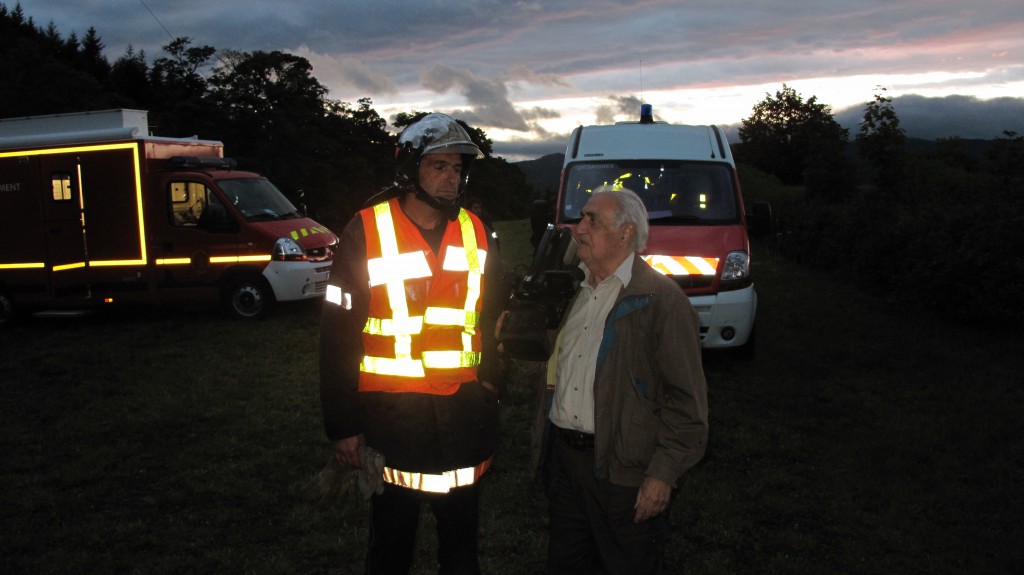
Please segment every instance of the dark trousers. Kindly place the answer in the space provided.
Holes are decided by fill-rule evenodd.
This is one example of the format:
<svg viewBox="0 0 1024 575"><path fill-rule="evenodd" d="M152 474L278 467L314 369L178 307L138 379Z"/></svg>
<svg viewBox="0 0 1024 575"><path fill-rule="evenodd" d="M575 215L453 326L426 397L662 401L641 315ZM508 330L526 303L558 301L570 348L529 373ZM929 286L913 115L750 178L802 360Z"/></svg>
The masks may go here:
<svg viewBox="0 0 1024 575"><path fill-rule="evenodd" d="M409 573L412 564L421 504L427 503L435 516L437 527L439 575L479 575L477 543L479 500L479 484L452 489L448 494L431 494L386 484L383 494L374 495L371 501L369 544L366 566L366 575L399 575Z"/></svg>
<svg viewBox="0 0 1024 575"><path fill-rule="evenodd" d="M657 574L662 566L670 529L668 511L640 524L633 523L638 488L614 485L598 479L594 472L594 450L570 446L556 434L552 446L549 493L550 532L548 554L549 575L610 575Z"/></svg>

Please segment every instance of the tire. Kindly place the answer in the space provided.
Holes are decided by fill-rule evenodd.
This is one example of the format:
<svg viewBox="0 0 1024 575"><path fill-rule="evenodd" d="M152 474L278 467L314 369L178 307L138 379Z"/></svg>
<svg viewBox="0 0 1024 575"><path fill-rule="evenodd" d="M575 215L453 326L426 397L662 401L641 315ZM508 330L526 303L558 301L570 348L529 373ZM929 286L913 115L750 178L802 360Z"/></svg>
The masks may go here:
<svg viewBox="0 0 1024 575"><path fill-rule="evenodd" d="M231 317L248 320L258 320L268 317L274 305L275 301L272 289L264 278L257 276L241 276L228 282L222 293L222 305L224 309Z"/></svg>

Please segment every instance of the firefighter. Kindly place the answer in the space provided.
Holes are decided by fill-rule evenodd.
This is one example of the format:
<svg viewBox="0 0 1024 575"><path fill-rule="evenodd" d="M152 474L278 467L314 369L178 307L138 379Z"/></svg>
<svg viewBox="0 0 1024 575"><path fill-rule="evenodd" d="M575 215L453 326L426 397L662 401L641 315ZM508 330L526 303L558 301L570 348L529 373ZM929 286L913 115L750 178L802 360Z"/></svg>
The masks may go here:
<svg viewBox="0 0 1024 575"><path fill-rule="evenodd" d="M493 328L506 296L498 251L480 219L462 207L470 165L481 153L463 128L449 116L433 113L408 126L399 137L395 184L347 224L333 264L322 317L320 358L321 396L326 432L338 461L349 468L364 467L366 453L383 455L382 490L372 495L366 573L407 573L411 567L420 508L425 502L436 517L440 573L478 573L477 535L480 480L491 464L497 443L498 401L503 375Z"/></svg>

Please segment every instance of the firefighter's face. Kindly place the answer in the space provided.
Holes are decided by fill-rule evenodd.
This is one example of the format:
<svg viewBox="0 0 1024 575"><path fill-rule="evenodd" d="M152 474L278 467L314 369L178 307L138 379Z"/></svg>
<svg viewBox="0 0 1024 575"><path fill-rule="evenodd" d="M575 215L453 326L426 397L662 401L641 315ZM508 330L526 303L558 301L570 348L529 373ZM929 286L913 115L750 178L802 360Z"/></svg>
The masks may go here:
<svg viewBox="0 0 1024 575"><path fill-rule="evenodd" d="M582 210L582 218L575 230L575 235L578 245L578 255L591 271L603 278L612 273L630 253L629 237L633 233L631 224L616 225L615 218L618 207L614 198L607 194L600 194L590 199Z"/></svg>
<svg viewBox="0 0 1024 575"><path fill-rule="evenodd" d="M453 201L457 197L463 163L461 154L447 153L449 154L429 154L422 157L419 167L419 182L424 191L432 196Z"/></svg>

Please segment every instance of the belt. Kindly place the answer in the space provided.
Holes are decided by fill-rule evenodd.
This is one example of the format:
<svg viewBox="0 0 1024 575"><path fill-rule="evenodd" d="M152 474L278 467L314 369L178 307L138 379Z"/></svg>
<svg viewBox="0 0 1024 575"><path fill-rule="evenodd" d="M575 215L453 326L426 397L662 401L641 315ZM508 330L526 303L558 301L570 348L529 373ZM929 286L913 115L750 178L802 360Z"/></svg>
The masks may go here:
<svg viewBox="0 0 1024 575"><path fill-rule="evenodd" d="M556 436L560 438L566 445L575 449L582 450L590 450L594 449L594 435L574 430L565 429L557 426L552 426Z"/></svg>

